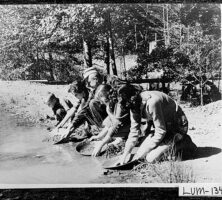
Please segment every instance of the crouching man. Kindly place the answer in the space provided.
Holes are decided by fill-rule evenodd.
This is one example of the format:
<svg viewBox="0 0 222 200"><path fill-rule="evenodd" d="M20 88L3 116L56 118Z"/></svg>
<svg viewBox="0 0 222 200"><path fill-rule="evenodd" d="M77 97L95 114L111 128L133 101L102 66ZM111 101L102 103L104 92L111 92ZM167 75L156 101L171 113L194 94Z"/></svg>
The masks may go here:
<svg viewBox="0 0 222 200"><path fill-rule="evenodd" d="M99 129L102 125L103 120L107 117L106 109L105 105L102 105L98 100L94 99L94 96L96 88L103 82L103 77L95 67L91 67L86 69L83 74L85 85L88 91L88 96L84 106L80 111L76 114L67 130L66 134L63 135L60 140L55 143L57 144L67 142L69 141L70 137L75 131L76 129L86 122L90 125L96 125ZM78 139L89 137L92 135L87 132L84 132Z"/></svg>
<svg viewBox="0 0 222 200"><path fill-rule="evenodd" d="M147 121L152 120L154 124L155 128L154 134L148 136L141 145L138 150L136 154L137 159L145 158L149 162L154 162L160 160L164 154L178 154L179 152L183 155L193 155L197 147L192 141L189 135L187 135L188 129L188 121L184 113L179 105L171 98L167 95L161 92L157 91L145 91L140 94L141 98L141 117L147 119ZM131 123L135 123L136 121L132 119Z"/></svg>
<svg viewBox="0 0 222 200"><path fill-rule="evenodd" d="M49 106L52 110L53 114L55 117L57 121L57 123L56 125L60 123L66 115L68 110L72 107L73 107L73 105L69 100L65 99L60 99L56 97L53 93L48 93L48 95L45 101L45 104Z"/></svg>

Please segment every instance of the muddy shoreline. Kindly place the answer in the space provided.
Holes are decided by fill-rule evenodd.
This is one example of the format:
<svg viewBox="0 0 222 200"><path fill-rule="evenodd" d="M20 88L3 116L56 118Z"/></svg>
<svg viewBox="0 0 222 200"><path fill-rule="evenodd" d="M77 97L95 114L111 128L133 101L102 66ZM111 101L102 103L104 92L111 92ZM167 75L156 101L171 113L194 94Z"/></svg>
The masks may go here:
<svg viewBox="0 0 222 200"><path fill-rule="evenodd" d="M1 84L6 86L6 90L2 90L0 97L1 113L13 118L15 121L11 122L16 132L16 128L23 127L24 129L29 127L35 128L47 135L48 131L46 130L49 128L54 128L56 121L54 120L50 120L45 117L46 115L50 114L50 110L44 105L44 97L40 97L41 101L42 102L38 102L39 100L33 92L34 89L45 88L45 84L30 84L27 86L25 82L21 82L22 86L26 86L26 91L19 91L16 89L17 85L15 82L9 83L11 82L5 82ZM127 183L126 179L130 179L132 175L128 175L128 172L121 172L109 171L101 169L100 175L95 179L90 181L93 183ZM58 95L63 95L61 91L65 86L48 86L51 87L46 90L48 91L52 91ZM45 91L41 91L41 93L43 95L47 93ZM100 159L96 159L101 163L104 161ZM5 124L4 120L0 120L0 122ZM10 122L6 126L11 126ZM76 150L74 149L70 150L71 152ZM37 90L36 94L40 93ZM53 145L49 143L48 145ZM44 138L44 135L41 136Z"/></svg>

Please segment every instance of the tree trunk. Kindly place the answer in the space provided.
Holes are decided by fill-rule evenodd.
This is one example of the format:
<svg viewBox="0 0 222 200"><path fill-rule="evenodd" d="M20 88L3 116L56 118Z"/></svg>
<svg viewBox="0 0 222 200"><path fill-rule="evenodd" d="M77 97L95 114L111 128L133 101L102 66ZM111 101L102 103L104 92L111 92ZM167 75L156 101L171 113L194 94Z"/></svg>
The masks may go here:
<svg viewBox="0 0 222 200"><path fill-rule="evenodd" d="M137 34L136 23L134 26L135 32L135 36L134 34L135 40L135 48L137 51L137 45L138 47L137 40Z"/></svg>
<svg viewBox="0 0 222 200"><path fill-rule="evenodd" d="M221 92L220 83L221 82L221 67L219 71L218 90ZM222 59L222 55L221 55L221 59ZM221 64L222 64L222 61ZM221 53L222 54L222 53Z"/></svg>
<svg viewBox="0 0 222 200"><path fill-rule="evenodd" d="M105 61L107 74L109 75L110 73L110 48L109 37L107 35L106 39L106 42L104 46L105 54L105 60L104 58Z"/></svg>
<svg viewBox="0 0 222 200"><path fill-rule="evenodd" d="M166 25L165 20L165 8L163 4L163 29L164 43L166 47L166 26L165 23Z"/></svg>
<svg viewBox="0 0 222 200"><path fill-rule="evenodd" d="M37 58L36 63L38 71L38 73L37 71L38 76L39 81L41 77L41 71L39 61L39 56L38 47L37 50L37 57L36 55Z"/></svg>
<svg viewBox="0 0 222 200"><path fill-rule="evenodd" d="M111 63L113 74L113 75L117 75L117 72L115 60L115 55L114 51L113 42L111 38L110 37L111 49Z"/></svg>
<svg viewBox="0 0 222 200"><path fill-rule="evenodd" d="M48 53L49 57L49 63L48 63L50 75L50 80L53 81L55 80L53 71L53 67L52 63L53 63L52 53L50 52Z"/></svg>
<svg viewBox="0 0 222 200"><path fill-rule="evenodd" d="M38 71L38 65L36 64L38 64L36 59L35 58L35 57L32 53L29 58L31 59L33 68L32 68L31 72L32 70L32 79L37 80L38 78L38 73L39 69Z"/></svg>
<svg viewBox="0 0 222 200"><path fill-rule="evenodd" d="M182 41L183 41L182 38L182 25L181 18L179 22L180 28L180 34L179 32L180 36L179 39L180 37L180 45L179 43L180 46L179 47L181 51ZM181 12L182 6L182 4L179 4L179 9Z"/></svg>
<svg viewBox="0 0 222 200"><path fill-rule="evenodd" d="M187 33L187 39L189 43L190 35L190 26L188 24Z"/></svg>
<svg viewBox="0 0 222 200"><path fill-rule="evenodd" d="M201 80L200 87L200 100L201 102L200 103L202 107L204 105L203 98L203 87L202 82Z"/></svg>
<svg viewBox="0 0 222 200"><path fill-rule="evenodd" d="M89 41L85 40L83 40L84 57L84 64L85 68L93 67L92 66L92 58L91 49L91 45Z"/></svg>
<svg viewBox="0 0 222 200"><path fill-rule="evenodd" d="M113 75L117 75L117 70L115 60L114 45L112 33L112 28L111 23L110 12L107 12L108 29L109 33L109 41L111 49L111 63L113 74Z"/></svg>
<svg viewBox="0 0 222 200"><path fill-rule="evenodd" d="M124 78L126 79L126 70L127 72L126 68L125 55L123 45L122 47L122 54L123 64L124 74L125 74Z"/></svg>
<svg viewBox="0 0 222 200"><path fill-rule="evenodd" d="M170 40L169 29L169 19L168 15L169 15L168 9L168 5L166 5L166 18L167 22L166 27L167 25L167 48L170 44Z"/></svg>
<svg viewBox="0 0 222 200"><path fill-rule="evenodd" d="M182 24L180 22L180 45L179 43L180 46L179 47L181 51L182 41Z"/></svg>

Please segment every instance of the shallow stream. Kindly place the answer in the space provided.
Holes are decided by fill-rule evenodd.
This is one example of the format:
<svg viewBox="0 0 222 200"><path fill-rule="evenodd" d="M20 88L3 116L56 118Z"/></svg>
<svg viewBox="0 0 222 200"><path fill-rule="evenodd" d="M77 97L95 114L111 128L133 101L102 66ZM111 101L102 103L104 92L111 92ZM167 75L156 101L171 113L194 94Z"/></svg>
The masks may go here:
<svg viewBox="0 0 222 200"><path fill-rule="evenodd" d="M56 145L41 141L46 137L47 131L40 127L32 127L19 124L15 113L6 113L1 110L0 121L0 184L78 184L94 182L103 172L100 162L95 158L80 156L75 150L76 144L72 143Z"/></svg>

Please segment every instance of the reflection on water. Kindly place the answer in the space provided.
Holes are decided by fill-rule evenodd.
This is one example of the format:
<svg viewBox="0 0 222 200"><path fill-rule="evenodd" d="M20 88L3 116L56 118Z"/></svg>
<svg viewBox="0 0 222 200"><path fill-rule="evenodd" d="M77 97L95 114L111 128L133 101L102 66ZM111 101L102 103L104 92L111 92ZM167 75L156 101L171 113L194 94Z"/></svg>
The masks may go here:
<svg viewBox="0 0 222 200"><path fill-rule="evenodd" d="M28 184L26 183L34 184L39 183L43 184L56 183L60 184L67 183L89 183L95 179L101 174L102 170L100 163L96 160L90 157L84 157L75 152L75 144L70 143L61 145L54 145L42 141L47 133L46 131L36 127L32 127L16 126L16 115L12 115L1 113L0 120L0 172L0 184L6 184L10 183L15 184Z"/></svg>

